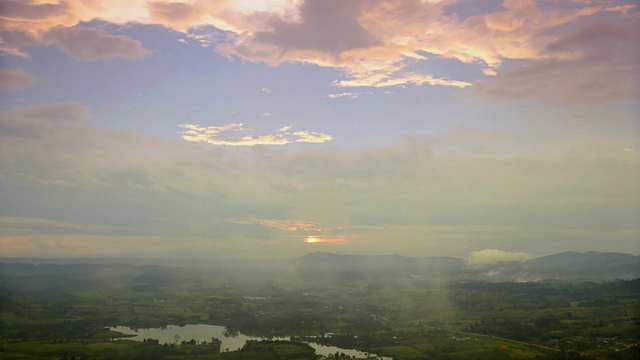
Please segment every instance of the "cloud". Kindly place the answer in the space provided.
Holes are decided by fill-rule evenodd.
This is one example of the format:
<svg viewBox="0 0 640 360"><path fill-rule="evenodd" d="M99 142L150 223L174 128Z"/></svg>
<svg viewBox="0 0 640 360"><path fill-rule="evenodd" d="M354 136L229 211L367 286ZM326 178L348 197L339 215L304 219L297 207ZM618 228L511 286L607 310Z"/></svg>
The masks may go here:
<svg viewBox="0 0 640 360"><path fill-rule="evenodd" d="M377 43L375 37L359 24L357 17L362 10L363 2L359 1L346 2L339 0L305 0L300 3L296 20L292 22L274 16L266 22L270 30L256 32L253 37L258 42L277 46L285 56L289 50L298 50L313 49L335 55L347 50L358 48L369 47Z"/></svg>
<svg viewBox="0 0 640 360"><path fill-rule="evenodd" d="M0 47L0 53L7 55L19 57L28 58L29 56L28 54L24 52L14 48L4 47Z"/></svg>
<svg viewBox="0 0 640 360"><path fill-rule="evenodd" d="M503 100L535 100L559 104L595 105L640 98L640 73L637 68L640 49L635 36L640 30L637 24L625 22L613 23L606 21L587 24L576 31L548 44L541 53L552 58L539 59L517 67L511 67L491 80L476 83L470 95L482 99Z"/></svg>
<svg viewBox="0 0 640 360"><path fill-rule="evenodd" d="M299 138L294 141L304 143L321 143L332 140L334 138L330 135L321 133L306 131L299 131L292 134L299 137Z"/></svg>
<svg viewBox="0 0 640 360"><path fill-rule="evenodd" d="M472 85L471 83L463 81L446 79L440 79L434 78L430 75L416 73L396 74L389 74L380 72L375 74L363 74L353 75L351 80L343 80L334 82L334 86L347 87L356 87L360 86L375 87L382 87L395 86L407 84L414 84L420 86L426 83L435 86L452 86L460 88L464 88Z"/></svg>
<svg viewBox="0 0 640 360"><path fill-rule="evenodd" d="M196 124L181 124L177 126L188 129L179 133L183 139L193 142L202 142L213 145L244 146L267 145L284 145L291 142L281 134L273 134L255 135L232 138L221 137L219 134L227 131L247 131L242 124L232 124L234 123L218 127L213 126L207 127L202 127Z"/></svg>
<svg viewBox="0 0 640 360"><path fill-rule="evenodd" d="M0 119L0 138L11 138L15 136L21 137L38 136L44 131L58 131L72 126L87 116L88 110L77 103L71 102L65 102L63 103L55 103L34 105L9 109Z"/></svg>
<svg viewBox="0 0 640 360"><path fill-rule="evenodd" d="M33 46L41 44L42 42L39 34L29 29L19 29L21 28L14 29L7 27L0 26L0 49L3 54L20 57L29 57L29 55L23 51L20 50L21 47Z"/></svg>
<svg viewBox="0 0 640 360"><path fill-rule="evenodd" d="M68 2L64 1L56 4L52 3L39 3L29 0L24 1L22 0L2 0L0 3L0 8L2 11L3 18L16 19L14 20L24 19L33 20L37 19L50 18L50 17L62 15L69 10L69 6Z"/></svg>
<svg viewBox="0 0 640 360"><path fill-rule="evenodd" d="M59 46L77 59L100 60L116 57L139 59L149 52L136 40L76 26L97 19L116 24L158 24L180 32L204 46L214 45L225 56L274 65L290 62L308 63L342 70L337 86L383 87L409 85L469 87L480 76L499 76L493 81L475 82L479 89L474 95L495 100L526 99L557 99L557 103L584 103L593 98L602 103L629 93L629 85L635 81L620 74L630 74L628 61L597 60L609 46L609 58L630 57L637 45L626 36L627 49L619 43L616 34L603 27L604 34L616 44L587 45L597 40L585 36L568 39L562 34L597 18L619 23L637 23L637 4L627 0L592 2L541 2L533 0L506 0L499 6L479 4L471 14L459 1L381 0L355 0L346 2L337 0L276 0L264 2L229 1L207 2L193 0L177 1L141 1L71 0L54 4L31 1L6 1L2 3L5 18L1 32L5 53L24 56L23 47L47 43ZM431 61L450 59L470 65L476 72L457 78L431 73ZM548 85L555 72L569 71L572 81L560 82L546 95L541 89ZM502 64L511 60L524 61L524 69L510 68L503 72ZM224 36L208 36L206 26L225 32ZM584 50L584 54L571 50L571 46ZM605 92L594 89L603 84ZM626 32L637 32L634 27Z"/></svg>
<svg viewBox="0 0 640 360"><path fill-rule="evenodd" d="M509 252L501 250L493 249L483 249L485 250L475 251L471 252L467 255L466 260L469 264L473 265L494 264L492 263L505 262L516 261L520 262L524 261L529 260L535 257L535 256L529 253L523 252Z"/></svg>
<svg viewBox="0 0 640 360"><path fill-rule="evenodd" d="M48 43L58 46L70 54L77 59L96 61L109 59L115 57L122 57L128 59L137 59L143 57L148 54L148 51L142 47L141 43L126 36L118 35L111 35L103 31L91 28L57 26L51 29L43 35L43 39Z"/></svg>
<svg viewBox="0 0 640 360"><path fill-rule="evenodd" d="M112 227L87 224L76 224L48 219L19 217L0 217L0 233L7 235L12 235L17 236L27 234L36 234L40 235L61 234L111 234L118 231L119 229Z"/></svg>
<svg viewBox="0 0 640 360"><path fill-rule="evenodd" d="M27 87L31 85L36 81L36 77L27 73L21 69L0 69L0 88L12 91L21 89Z"/></svg>
<svg viewBox="0 0 640 360"><path fill-rule="evenodd" d="M148 2L149 12L152 18L162 23L179 24L195 24L202 18L203 14L194 8L191 4L182 2L173 2L155 1L155 2Z"/></svg>
<svg viewBox="0 0 640 360"><path fill-rule="evenodd" d="M266 87L264 87L260 90L265 93L270 94L272 93L272 90Z"/></svg>
<svg viewBox="0 0 640 360"><path fill-rule="evenodd" d="M348 92L344 92L342 93L336 93L328 94L327 97L331 99L337 99L335 98L345 97L353 99L355 99L359 97L361 93Z"/></svg>
<svg viewBox="0 0 640 360"><path fill-rule="evenodd" d="M39 34L33 32L28 30L17 28L18 29L4 28L0 28L0 37L3 44L13 47L19 47L32 46L40 44L41 42Z"/></svg>
<svg viewBox="0 0 640 360"><path fill-rule="evenodd" d="M246 26L266 27L270 29L256 32L246 31L234 38L234 42L219 44L218 51L251 60L277 64L287 61L296 61L344 69L346 79L335 81L339 86L391 86L403 84L453 86L464 87L472 85L468 81L442 78L429 74L404 70L410 65L434 58L456 59L464 63L480 66L482 74L492 76L497 74L505 59L533 60L538 59L564 59L566 54L545 53L545 48L559 38L555 29L601 13L618 13L623 15L635 10L635 5L609 6L598 4L559 4L544 8L535 1L505 1L500 11L486 12L459 20L458 13L448 11L453 1L423 2L410 0L394 1L377 0L349 2L349 8L335 20L325 12L336 3L327 1L320 6L317 1L301 1L297 13L288 17L276 17L263 23L245 22ZM324 30L326 39L333 39L333 30L344 27L353 27L357 30L342 34L343 41L335 41L330 45L313 39ZM330 19L335 22L331 30L319 26L321 22Z"/></svg>
<svg viewBox="0 0 640 360"><path fill-rule="evenodd" d="M30 121L41 124L48 123L55 123L59 124L66 123L75 123L87 116L88 110L80 104L73 102L64 102L60 103L52 103L32 105L21 107L13 108L5 113L5 118L16 118L25 121Z"/></svg>
<svg viewBox="0 0 640 360"><path fill-rule="evenodd" d="M29 239L36 238L46 244L60 243L59 254L143 253L150 248L174 257L181 248L196 254L219 254L236 257L285 257L306 254L309 245L290 235L347 239L341 244L325 243L327 250L356 253L399 253L416 256L432 254L462 256L473 250L504 248L540 254L584 248L602 251L636 251L638 235L638 165L625 163L632 154L622 151L624 147L638 149L634 142L614 140L615 153L603 158L599 146L588 146L592 151L579 158L553 146L544 146L544 152L529 151L489 154L470 152L445 153L434 150L432 140L413 137L392 146L350 151L331 146L286 147L260 146L232 149L216 146L202 146L180 139L169 139L92 126L85 108L75 103L58 103L16 108L2 114L0 125L0 211L3 229L11 229L11 233L0 231L0 253L29 255ZM190 125L180 128L193 134L235 139L249 130L236 123L213 127ZM453 137L453 143L466 136L485 136L483 132L465 130ZM282 136L292 143L298 136L282 132ZM560 144L568 140L560 135Z"/></svg>
<svg viewBox="0 0 640 360"><path fill-rule="evenodd" d="M183 139L192 142L201 142L213 145L244 146L267 145L284 145L289 144L293 141L288 132L291 128L291 126L282 127L277 130L281 133L270 134L252 135L237 137L224 137L219 134L230 131L250 131L240 123L226 124L228 125L203 127L196 124L181 124L177 126L188 130L179 132ZM325 134L306 131L300 131L292 134L298 137L294 142L313 143L320 143L332 140L332 136Z"/></svg>
<svg viewBox="0 0 640 360"><path fill-rule="evenodd" d="M299 220L278 220L272 219L250 218L245 219L229 219L226 221L233 223L241 224L258 223L264 226L274 228L288 232L296 232L300 231L305 232L321 232L331 230L328 228L319 227L318 224L319 223Z"/></svg>

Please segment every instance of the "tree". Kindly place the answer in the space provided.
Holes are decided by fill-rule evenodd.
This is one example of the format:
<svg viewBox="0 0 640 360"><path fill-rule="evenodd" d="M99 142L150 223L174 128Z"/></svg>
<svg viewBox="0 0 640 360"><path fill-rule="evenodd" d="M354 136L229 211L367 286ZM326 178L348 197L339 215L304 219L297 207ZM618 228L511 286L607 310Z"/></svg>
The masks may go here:
<svg viewBox="0 0 640 360"><path fill-rule="evenodd" d="M211 339L211 344L215 352L220 352L222 343L220 339L213 337Z"/></svg>

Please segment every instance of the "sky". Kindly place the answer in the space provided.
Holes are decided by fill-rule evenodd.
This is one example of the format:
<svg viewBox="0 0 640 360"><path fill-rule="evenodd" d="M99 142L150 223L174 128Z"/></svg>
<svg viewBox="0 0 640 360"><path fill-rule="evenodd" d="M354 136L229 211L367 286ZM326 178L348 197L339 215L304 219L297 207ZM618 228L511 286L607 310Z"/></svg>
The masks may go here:
<svg viewBox="0 0 640 360"><path fill-rule="evenodd" d="M384 254L467 257L471 254L518 260L565 251L610 251L640 254L640 14L637 1L629 0L189 0L0 0L0 257L292 258L316 251L352 254Z"/></svg>

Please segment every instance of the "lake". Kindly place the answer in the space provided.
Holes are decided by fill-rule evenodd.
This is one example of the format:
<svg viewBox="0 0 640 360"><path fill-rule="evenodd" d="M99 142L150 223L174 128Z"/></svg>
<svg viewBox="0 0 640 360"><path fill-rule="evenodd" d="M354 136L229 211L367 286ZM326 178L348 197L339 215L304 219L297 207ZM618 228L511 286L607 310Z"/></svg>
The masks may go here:
<svg viewBox="0 0 640 360"><path fill-rule="evenodd" d="M235 336L225 336L226 328L223 326L199 324L193 324L184 326L170 325L163 328L157 328L135 329L123 326L111 327L111 330L135 336L128 338L135 341L142 341L145 339L154 339L158 340L160 344L167 343L179 343L193 339L199 342L211 342L212 337L218 338L222 343L221 347L222 351L228 350L231 351L239 349L243 347L247 340L262 340L267 338L249 336L239 333ZM309 343L315 350L317 355L330 355L339 352L350 356L365 357L365 353L351 349L345 349L313 343ZM274 340L288 340L291 338L270 338ZM378 359L391 360L391 358L385 357L378 357Z"/></svg>

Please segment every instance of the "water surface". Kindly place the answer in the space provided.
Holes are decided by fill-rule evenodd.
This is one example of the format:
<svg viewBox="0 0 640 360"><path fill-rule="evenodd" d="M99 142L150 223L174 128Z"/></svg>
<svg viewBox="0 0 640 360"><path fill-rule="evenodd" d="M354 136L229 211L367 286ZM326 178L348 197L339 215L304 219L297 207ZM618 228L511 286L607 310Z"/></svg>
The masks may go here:
<svg viewBox="0 0 640 360"><path fill-rule="evenodd" d="M268 338L250 336L240 333L235 336L225 336L226 330L225 326L200 324L191 324L183 326L171 325L161 328L154 328L134 329L124 326L110 327L111 330L134 336L129 338L135 341L142 341L145 339L154 339L158 340L160 344L178 344L184 341L196 340L198 342L211 342L213 337L218 338L222 343L221 347L222 351L230 351L237 350L243 347L247 340L263 340ZM318 355L331 355L337 352L345 354L352 357L355 356L361 358L365 357L365 353L351 349L344 349L333 346L322 345L310 342L309 345L313 347ZM290 340L290 337L282 338L270 338L270 340ZM391 360L391 358L383 357L379 357L380 359Z"/></svg>

